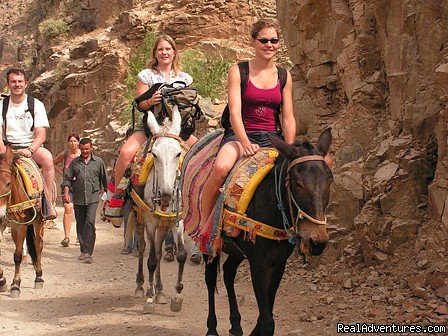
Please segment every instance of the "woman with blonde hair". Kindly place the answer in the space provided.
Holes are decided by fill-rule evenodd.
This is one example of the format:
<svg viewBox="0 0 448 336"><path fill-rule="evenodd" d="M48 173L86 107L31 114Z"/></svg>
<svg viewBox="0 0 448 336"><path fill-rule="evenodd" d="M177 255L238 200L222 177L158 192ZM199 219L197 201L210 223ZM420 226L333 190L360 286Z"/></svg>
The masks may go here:
<svg viewBox="0 0 448 336"><path fill-rule="evenodd" d="M188 74L180 70L179 54L174 40L168 35L161 35L156 40L146 69L143 69L137 76L138 79L136 92L136 96L140 97L144 94L148 94L148 98L140 101L138 104L139 109L146 111L150 110L155 106L161 103L162 99L162 95L160 91L156 91L150 95L149 93L154 84L166 83L171 84L175 82L183 82L188 87L193 81L192 77ZM127 179L123 179L126 169L137 151L148 138L149 134L143 130L147 119L143 117L143 129L134 132L125 143L121 149L114 168L114 183L109 183L109 191L114 194L105 208L105 217L109 219L115 226L120 226L122 221L122 216ZM193 135L186 142L190 146L196 139Z"/></svg>

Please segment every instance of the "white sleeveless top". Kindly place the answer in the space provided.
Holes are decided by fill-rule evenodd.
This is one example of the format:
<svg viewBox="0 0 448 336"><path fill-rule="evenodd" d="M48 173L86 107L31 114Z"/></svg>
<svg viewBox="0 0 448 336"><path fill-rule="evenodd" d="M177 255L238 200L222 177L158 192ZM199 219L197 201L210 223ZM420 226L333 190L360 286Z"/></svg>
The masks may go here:
<svg viewBox="0 0 448 336"><path fill-rule="evenodd" d="M157 83L164 83L166 82L163 73L156 73L151 69L144 69L137 76L139 80L146 84L150 87ZM170 84L174 82L179 81L184 82L188 87L193 82L193 78L189 74L184 72L179 72L176 76L173 69L170 72L170 80L166 83Z"/></svg>

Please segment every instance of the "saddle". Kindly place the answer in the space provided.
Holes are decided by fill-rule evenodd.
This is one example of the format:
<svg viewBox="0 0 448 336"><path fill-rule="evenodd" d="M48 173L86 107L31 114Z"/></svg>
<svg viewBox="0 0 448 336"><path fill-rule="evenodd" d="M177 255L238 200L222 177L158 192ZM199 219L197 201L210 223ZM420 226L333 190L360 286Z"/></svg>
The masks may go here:
<svg viewBox="0 0 448 336"><path fill-rule="evenodd" d="M8 208L8 212L13 212L22 211L32 207L40 205L40 200L44 190L44 180L39 168L33 159L24 157L20 157L15 159L13 165L17 171L16 178L21 179L25 191L29 199L19 203L15 204L10 204Z"/></svg>
<svg viewBox="0 0 448 336"><path fill-rule="evenodd" d="M284 232L274 229L245 217L246 210L258 186L273 167L278 154L278 150L271 148L261 148L255 155L239 160L228 176L212 213L204 225L200 226L201 216L198 206L204 185L211 172L214 160L219 149L219 145L223 137L223 130L218 130L208 134L197 142L190 150L185 157L181 175L183 179L181 183L183 191L182 195L185 230L197 243L202 253L213 255L220 252L222 243L221 238L222 232L231 237L235 237L243 230L249 233L247 238L253 240L257 234L272 239L283 239Z"/></svg>

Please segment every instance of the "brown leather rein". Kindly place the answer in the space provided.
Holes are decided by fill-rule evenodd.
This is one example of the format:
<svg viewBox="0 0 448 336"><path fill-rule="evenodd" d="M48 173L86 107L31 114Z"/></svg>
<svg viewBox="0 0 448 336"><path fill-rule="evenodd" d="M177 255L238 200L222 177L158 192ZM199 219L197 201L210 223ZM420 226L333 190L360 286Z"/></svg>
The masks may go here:
<svg viewBox="0 0 448 336"><path fill-rule="evenodd" d="M316 224L321 225L327 225L327 217L323 220L316 219L309 215L300 208L297 202L291 192L289 174L290 169L296 165L304 162L311 161L325 161L323 156L317 155L309 155L301 157L295 159L288 164L286 182L287 192L291 218L293 221L293 223L297 223L301 219L306 219ZM294 218L293 211L293 204L297 208L298 212L297 214L297 218ZM297 230L297 225L293 225L294 230Z"/></svg>

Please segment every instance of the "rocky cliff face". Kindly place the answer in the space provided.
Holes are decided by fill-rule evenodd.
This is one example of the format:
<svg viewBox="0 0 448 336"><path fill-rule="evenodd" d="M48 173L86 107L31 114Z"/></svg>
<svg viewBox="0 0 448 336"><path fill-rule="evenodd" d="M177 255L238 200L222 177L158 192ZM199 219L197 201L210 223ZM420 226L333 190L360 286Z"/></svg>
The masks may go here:
<svg viewBox="0 0 448 336"><path fill-rule="evenodd" d="M367 265L383 262L403 243L416 240L415 254L431 248L447 255L448 217L445 211L447 200L447 112L446 108L448 84L447 44L448 36L448 5L447 1L337 0L293 0L289 1L277 1L277 10L290 58L293 63L295 106L301 132L314 136L324 127L332 126L335 143L333 147L336 165L330 215L338 225L334 229L333 236L354 234L356 243L348 239L342 240L339 253L354 256L359 248ZM428 216L438 222L426 221Z"/></svg>
<svg viewBox="0 0 448 336"><path fill-rule="evenodd" d="M213 50L230 59L241 59L249 56L248 37L249 26L259 17L275 16L275 1L205 1L160 1L156 0L94 1L45 0L35 4L31 1L15 2L8 0L0 7L8 14L0 20L1 29L5 32L0 39L0 70L5 70L8 65L22 63L33 69L31 92L45 102L52 127L47 136L49 149L56 153L64 147L67 133L74 131L94 139L99 151L107 162L112 162L113 153L120 144L127 126L119 124L117 117L125 106L122 97L125 87L124 81L130 56L140 44L148 31L168 33L173 36L182 50L188 47L197 47L203 50ZM69 24L70 30L67 36L47 38L41 35L37 29L38 22L53 16L55 11ZM4 75L0 80L0 87L4 86ZM22 39L18 33L25 32Z"/></svg>
<svg viewBox="0 0 448 336"><path fill-rule="evenodd" d="M334 139L333 151L335 162L333 190L329 216L331 234L334 242L327 255L334 257L361 258L369 265L383 262L404 243L415 242L415 253L437 250L446 257L448 236L447 191L448 53L448 5L446 1L338 0L243 1L229 0L199 1L150 0L96 1L46 0L38 2L5 0L0 5L0 9L5 13L0 19L0 71L17 62L24 63L34 70L32 92L46 103L52 127L49 133L48 147L55 152L63 149L67 132L74 131L94 138L103 157L110 162L114 151L118 146L127 127L117 122L117 115L123 107L124 80L130 55L140 45L146 31L165 32L174 36L182 49L195 45L205 50L215 50L228 57L240 59L248 56L248 29L258 16L278 16L293 68L295 110L300 132L314 138L325 127L332 126ZM48 39L39 34L36 25L56 11L70 25L69 36ZM0 79L0 88L4 85L3 74Z"/></svg>

